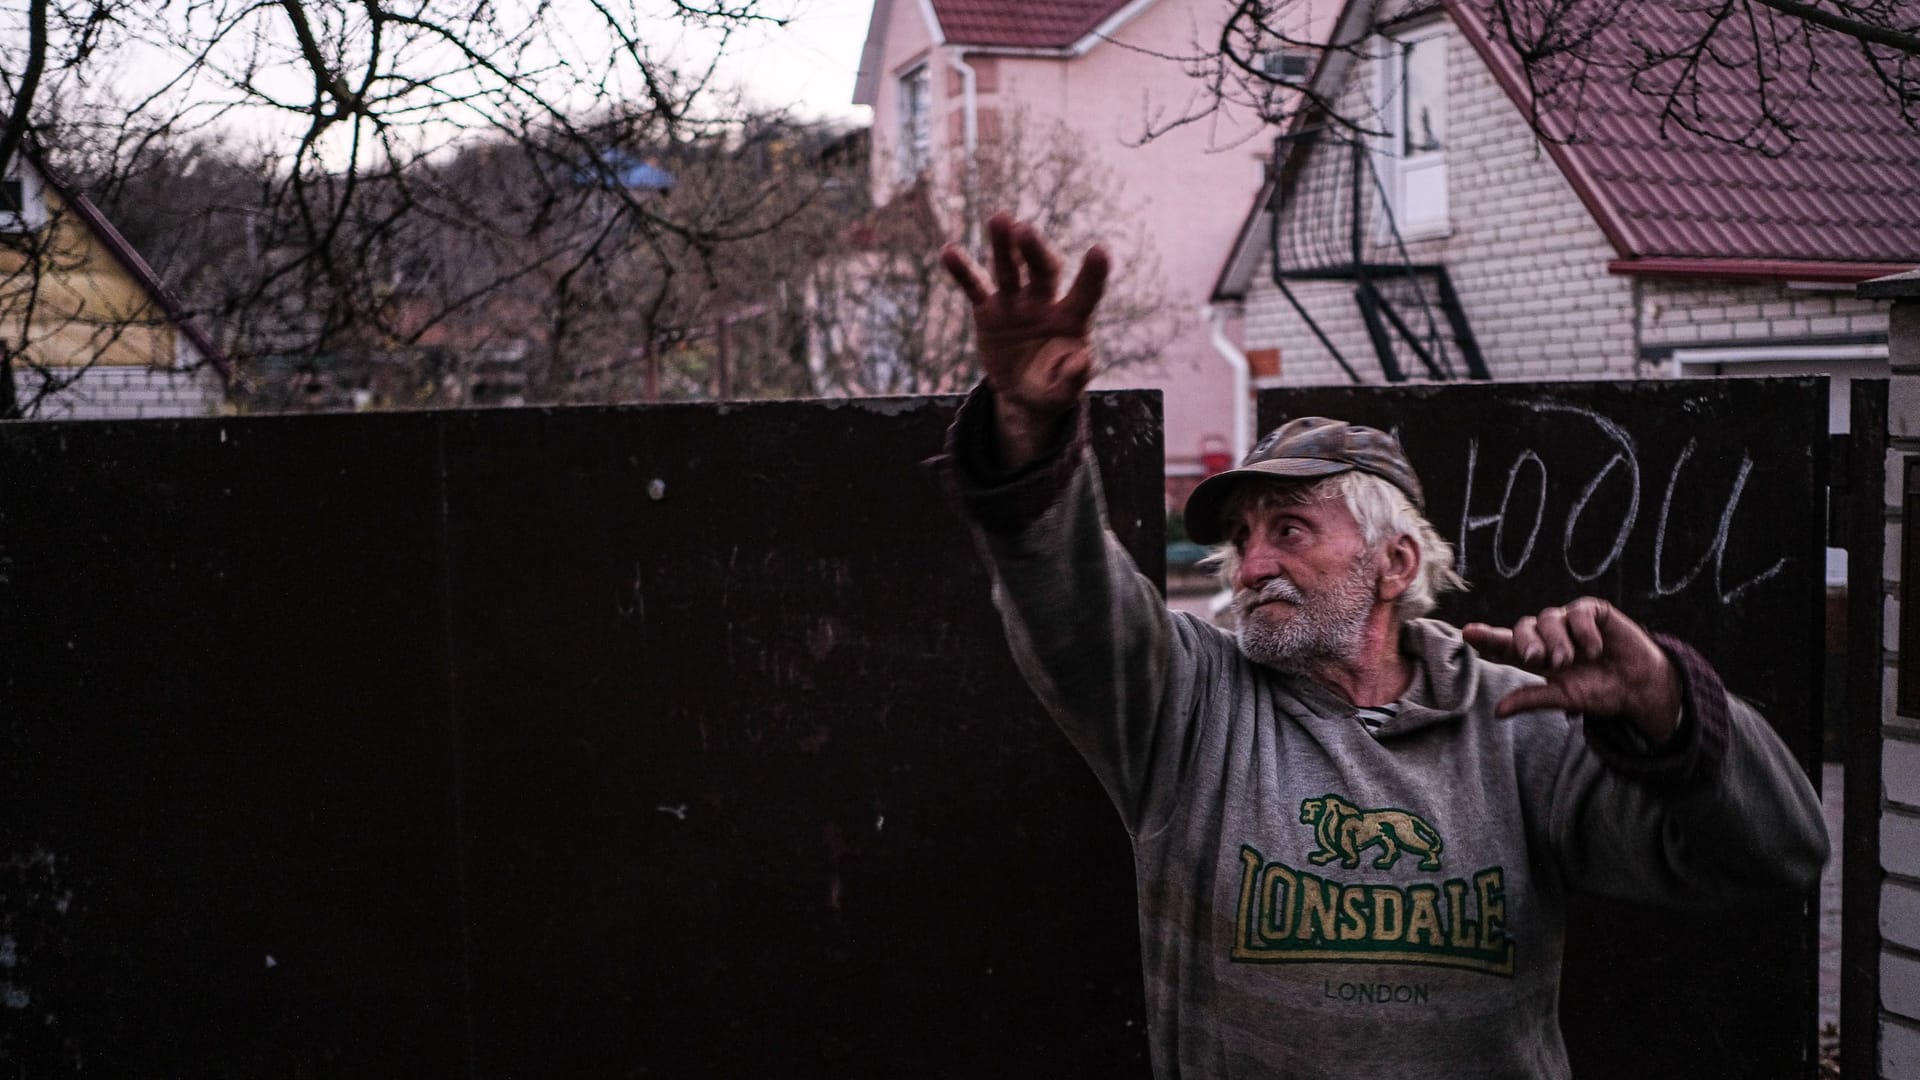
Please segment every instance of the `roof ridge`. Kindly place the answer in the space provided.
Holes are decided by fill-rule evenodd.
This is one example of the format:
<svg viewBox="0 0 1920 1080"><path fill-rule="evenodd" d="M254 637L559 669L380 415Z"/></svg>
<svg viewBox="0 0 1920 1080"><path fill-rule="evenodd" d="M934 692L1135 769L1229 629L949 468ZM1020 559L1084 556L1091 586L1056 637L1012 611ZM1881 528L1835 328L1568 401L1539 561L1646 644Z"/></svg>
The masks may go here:
<svg viewBox="0 0 1920 1080"><path fill-rule="evenodd" d="M1136 4L1146 5L1153 0L927 0L946 43L954 45L1065 50L1081 42L1110 19Z"/></svg>

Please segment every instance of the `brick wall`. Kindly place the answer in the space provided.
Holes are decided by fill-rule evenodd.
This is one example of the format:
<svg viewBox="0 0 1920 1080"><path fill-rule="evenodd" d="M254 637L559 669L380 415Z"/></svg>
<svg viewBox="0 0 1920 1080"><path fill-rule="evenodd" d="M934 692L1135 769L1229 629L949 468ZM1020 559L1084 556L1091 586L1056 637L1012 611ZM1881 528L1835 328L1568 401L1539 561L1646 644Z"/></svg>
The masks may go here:
<svg viewBox="0 0 1920 1080"><path fill-rule="evenodd" d="M1670 375L1665 362L1642 359L1642 349L1705 343L1770 342L1885 334L1888 303L1859 299L1846 290L1809 289L1778 282L1701 281L1627 277L1606 271L1617 253L1514 105L1460 34L1448 32L1450 235L1406 242L1408 259L1447 265L1492 376L1502 380L1583 379ZM1282 384L1345 383L1349 379L1262 272L1247 299L1247 346L1280 349ZM1291 288L1334 344L1370 383L1383 378L1348 282L1296 282ZM1374 73L1362 62L1345 90L1342 108L1361 116ZM1376 242L1369 251L1370 261L1398 262L1398 250ZM1307 168L1322 171L1333 165L1326 147L1316 151Z"/></svg>
<svg viewBox="0 0 1920 1080"><path fill-rule="evenodd" d="M1506 380L1622 377L1636 374L1633 281L1605 272L1614 250L1521 116L1464 39L1448 29L1450 235L1406 243L1411 261L1446 264L1493 377ZM1247 302L1248 346L1281 348L1283 384L1344 383L1347 378L1264 274L1260 273ZM1382 377L1348 282L1294 284L1295 293L1339 349L1370 383ZM1362 100L1374 76L1368 64L1358 64L1346 93L1349 107ZM1398 260L1391 245L1374 245L1372 260ZM1308 168L1327 168L1329 154L1318 150Z"/></svg>
<svg viewBox="0 0 1920 1080"><path fill-rule="evenodd" d="M95 365L81 373L78 379L41 403L33 418L45 420L88 419L123 419L206 416L220 411L224 398L220 376L210 365L189 371L124 366ZM22 401L31 401L41 383L35 371L15 371L16 387ZM63 372L56 376L62 381L71 376Z"/></svg>
<svg viewBox="0 0 1920 1080"><path fill-rule="evenodd" d="M1884 334L1887 330L1888 302L1856 298L1850 289L1814 290L1773 282L1696 281L1652 278L1642 281L1642 345L1652 346Z"/></svg>
<svg viewBox="0 0 1920 1080"><path fill-rule="evenodd" d="M1891 317L1887 499L1889 506L1884 575L1886 590L1885 654L1882 771L1881 863L1885 876L1881 889L1879 924L1882 939L1880 1073L1889 1080L1920 1076L1920 718L1902 716L1895 707L1900 616L1901 532L1905 459L1920 451L1920 288L1912 297L1895 302Z"/></svg>

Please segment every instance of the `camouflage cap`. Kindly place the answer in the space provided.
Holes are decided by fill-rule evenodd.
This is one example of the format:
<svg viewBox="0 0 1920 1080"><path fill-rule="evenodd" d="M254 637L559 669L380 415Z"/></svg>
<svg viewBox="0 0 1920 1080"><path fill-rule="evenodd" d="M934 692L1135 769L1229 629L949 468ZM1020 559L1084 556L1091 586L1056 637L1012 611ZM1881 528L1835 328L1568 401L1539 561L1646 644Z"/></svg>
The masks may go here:
<svg viewBox="0 0 1920 1080"><path fill-rule="evenodd" d="M1321 417L1300 417L1272 431L1252 449L1239 467L1207 478L1193 492L1186 505L1185 522L1189 537L1202 544L1218 544L1227 538L1225 524L1218 519L1232 491L1247 479L1255 477L1310 480L1356 470L1382 478L1404 493L1415 508L1424 512L1424 498L1420 482L1397 439L1379 429Z"/></svg>

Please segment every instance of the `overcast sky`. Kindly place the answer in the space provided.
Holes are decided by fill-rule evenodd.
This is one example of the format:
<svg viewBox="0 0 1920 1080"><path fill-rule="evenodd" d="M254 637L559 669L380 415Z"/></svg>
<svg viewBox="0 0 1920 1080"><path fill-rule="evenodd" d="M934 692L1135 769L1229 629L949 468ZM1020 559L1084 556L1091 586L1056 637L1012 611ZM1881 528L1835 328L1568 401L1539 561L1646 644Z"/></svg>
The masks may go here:
<svg viewBox="0 0 1920 1080"><path fill-rule="evenodd" d="M872 0L791 0L795 14L788 27L747 30L736 35L720 70L721 80L742 86L756 100L767 105L791 105L801 116L844 119L864 123L870 119L870 110L850 103L867 25L873 6Z"/></svg>

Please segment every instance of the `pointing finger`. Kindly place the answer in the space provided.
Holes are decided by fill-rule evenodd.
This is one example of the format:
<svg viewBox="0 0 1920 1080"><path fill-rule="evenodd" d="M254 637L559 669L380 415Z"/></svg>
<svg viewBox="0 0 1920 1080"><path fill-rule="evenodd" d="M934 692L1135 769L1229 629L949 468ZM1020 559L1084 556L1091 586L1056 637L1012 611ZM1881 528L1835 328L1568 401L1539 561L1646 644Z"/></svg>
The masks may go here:
<svg viewBox="0 0 1920 1080"><path fill-rule="evenodd" d="M982 271L971 257L954 245L948 244L941 251L941 263L972 305L977 307L988 299L989 294L982 280Z"/></svg>
<svg viewBox="0 0 1920 1080"><path fill-rule="evenodd" d="M1541 683L1518 688L1508 693L1495 706L1495 717L1506 718L1522 712L1551 709L1568 710L1572 704L1559 688L1549 683Z"/></svg>
<svg viewBox="0 0 1920 1080"><path fill-rule="evenodd" d="M1462 637L1486 658L1497 663L1513 663L1517 658L1514 648L1512 631L1477 622L1467 624L1461 628Z"/></svg>
<svg viewBox="0 0 1920 1080"><path fill-rule="evenodd" d="M1084 334L1104 293L1110 268L1110 262L1106 249L1097 245L1088 250L1064 302L1066 313L1073 322L1077 332Z"/></svg>

